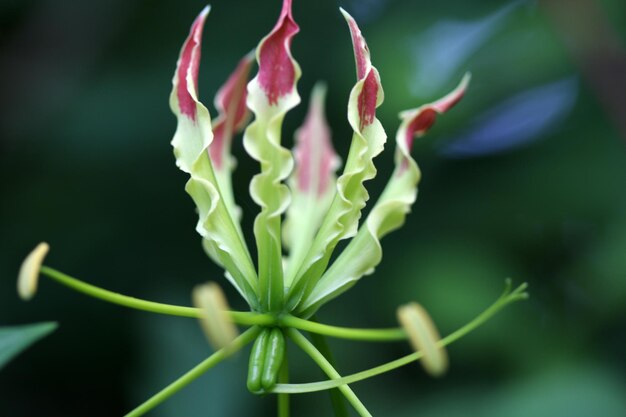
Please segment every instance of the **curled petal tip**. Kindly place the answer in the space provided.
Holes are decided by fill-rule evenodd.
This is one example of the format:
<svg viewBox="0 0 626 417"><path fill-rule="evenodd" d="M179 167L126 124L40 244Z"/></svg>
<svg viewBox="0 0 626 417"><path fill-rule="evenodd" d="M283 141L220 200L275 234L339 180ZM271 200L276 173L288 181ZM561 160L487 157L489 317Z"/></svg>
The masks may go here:
<svg viewBox="0 0 626 417"><path fill-rule="evenodd" d="M443 113L447 111L459 102L464 96L469 84L471 80L471 73L467 72L462 79L455 89L448 94L444 97L438 100L431 105L438 113Z"/></svg>
<svg viewBox="0 0 626 417"><path fill-rule="evenodd" d="M256 48L255 48L251 50L242 58L246 61L248 61L252 62L255 60L256 56Z"/></svg>
<svg viewBox="0 0 626 417"><path fill-rule="evenodd" d="M354 21L353 17L342 7L339 7L339 10L342 15L349 25L351 21Z"/></svg>
<svg viewBox="0 0 626 417"><path fill-rule="evenodd" d="M353 17L343 9L340 9L345 19L348 24L351 35L355 57L357 70L357 78L360 80L365 78L371 67L370 56L368 47L359 27Z"/></svg>
<svg viewBox="0 0 626 417"><path fill-rule="evenodd" d="M221 169L223 165L224 154L229 148L233 135L242 128L248 118L248 110L246 106L246 101L247 93L246 86L248 82L249 73L253 63L254 55L248 54L241 59L236 68L225 83L219 90L215 98L215 106L219 113L218 118L214 120L213 129L214 138L209 149L209 153L216 169Z"/></svg>
<svg viewBox="0 0 626 417"><path fill-rule="evenodd" d="M196 109L198 77L199 66L201 51L201 39L205 21L211 7L207 5L200 13L194 21L191 27L190 32L181 50L176 73L175 85L179 108L180 112L193 120L196 118Z"/></svg>
<svg viewBox="0 0 626 417"><path fill-rule="evenodd" d="M259 66L258 81L266 95L270 105L276 104L280 98L288 94L293 91L299 69L291 56L290 46L293 38L299 31L299 27L293 19L291 8L291 0L284 0L280 16L274 28L261 42L258 49L258 58Z"/></svg>
<svg viewBox="0 0 626 417"><path fill-rule="evenodd" d="M207 4L202 10L199 15L199 17L204 18L207 16L210 11L211 7L211 5Z"/></svg>
<svg viewBox="0 0 626 417"><path fill-rule="evenodd" d="M471 75L468 71L464 76L456 88L445 96L434 102L422 106L416 109L405 111L400 113L402 124L398 132L399 134L398 141L403 141L402 146L410 151L412 147L414 138L424 136L434 124L438 114L442 114L448 111L460 101L464 96L471 79Z"/></svg>
<svg viewBox="0 0 626 417"><path fill-rule="evenodd" d="M32 250L22 263L18 276L17 288L20 298L26 301L32 299L36 293L38 284L39 274L43 261L49 250L49 245L45 242L41 242L36 248Z"/></svg>
<svg viewBox="0 0 626 417"><path fill-rule="evenodd" d="M348 25L350 31L355 59L357 78L362 85L361 89L358 96L358 112L360 129L372 123L375 119L376 109L382 102L383 94L378 72L371 64L370 52L366 42L355 20L344 10L340 8Z"/></svg>
<svg viewBox="0 0 626 417"><path fill-rule="evenodd" d="M251 67L253 62L254 56L249 53L242 57L236 67L222 87L221 87L216 95L215 102L216 108L221 112L227 113L241 105L245 106L245 99L246 91L245 87ZM230 106L234 106L231 110Z"/></svg>

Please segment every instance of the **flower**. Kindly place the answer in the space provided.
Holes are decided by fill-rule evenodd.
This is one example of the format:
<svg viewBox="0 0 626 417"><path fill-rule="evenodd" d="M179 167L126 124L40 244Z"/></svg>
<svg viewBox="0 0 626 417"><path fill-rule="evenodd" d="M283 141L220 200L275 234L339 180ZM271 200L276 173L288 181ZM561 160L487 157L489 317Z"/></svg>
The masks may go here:
<svg viewBox="0 0 626 417"><path fill-rule="evenodd" d="M373 159L383 151L387 136L375 112L383 101L384 95L378 71L372 64L366 42L356 22L345 10L341 9L350 30L356 64L357 81L350 94L347 118L353 130L352 142L343 172L336 178L339 159L333 149L323 111L324 89L321 85L315 88L306 121L297 134L297 143L293 153L282 146L282 122L287 112L301 102L296 86L301 72L291 53L291 43L299 28L293 19L290 0L285 0L277 23L255 50L259 73L248 83L247 95L240 91L251 62L245 58L221 92L239 89L240 94L230 94L228 103L219 93L216 101L221 112L217 123L212 123L207 108L199 101L197 92L202 32L208 12L206 7L192 25L191 31L181 50L171 94L171 107L179 122L172 144L178 166L190 176L186 189L196 204L199 214L197 230L203 238L206 252L226 270L227 277L256 312L295 312L309 318L318 308L344 291L366 274L371 273L382 257L379 238L401 226L415 199L420 172L410 153L414 137L424 135L434 123L437 114L444 113L461 100L469 81L468 74L452 93L440 100L402 113L402 122L396 138L396 167L382 195L359 229L360 214L369 197L364 183L377 175ZM258 256L256 266L251 258L239 221L239 210L234 201L230 167L224 167L223 160L232 160L224 143L230 143L231 135L224 141L222 125L241 126L244 99L255 119L246 127L243 140L246 151L260 164L261 172L252 179L250 186L251 197L261 208L253 224ZM338 241L352 239L345 251L330 265L330 260ZM225 108L239 109L228 113Z"/></svg>
<svg viewBox="0 0 626 417"><path fill-rule="evenodd" d="M341 8L352 39L357 79L349 95L347 118L354 133L342 172L337 173L341 163L332 146L331 133L324 115L325 86L318 82L311 95L308 114L301 128L296 131L296 144L292 153L282 145L282 123L287 112L300 103L297 85L301 71L291 52L291 42L300 29L292 16L292 0L284 0L277 24L256 48L256 55L245 54L215 98L218 115L213 121L207 108L198 98L198 76L200 68L202 32L210 9L205 7L193 23L181 50L173 79L170 106L177 119L177 129L171 142L178 167L189 176L185 189L196 205L198 216L196 228L208 256L225 269L225 276L250 306L250 312L230 311L221 289L213 282L194 289L194 308L157 303L125 296L95 287L41 264L46 250L40 248L27 260L22 282L36 282L38 272L80 292L121 305L159 313L199 318L210 342L219 350L126 416L142 415L243 346L252 343L247 386L254 393L279 395L279 415L288 416L288 394L338 388L361 416L371 415L348 384L385 372L424 357L425 370L436 376L444 372L448 361L443 347L464 335L509 303L526 297L525 284L512 291L509 282L504 293L489 309L461 329L442 340L427 313L415 303L397 310L402 327L387 329L353 329L328 325L309 320L323 305L346 291L364 276L372 273L382 258L381 238L402 226L417 196L420 171L410 152L415 138L423 136L434 124L437 116L448 111L463 98L470 78L467 74L453 91L441 99L401 113L401 122L395 137L395 167L382 194L364 219L361 213L369 198L365 183L377 175L374 159L382 152L388 136L375 113L385 98L379 74L372 63L368 46L355 20ZM375 341L410 340L417 351L400 359L347 377L341 377L323 352L319 337L328 336ZM257 257L253 260L240 223L241 212L236 202L231 176L235 164L231 151L232 140L244 127L243 144L248 154L259 163L260 171L250 182L251 197L260 208L253 225ZM286 337L290 339L314 360L330 379L318 383L287 384ZM340 240L350 240L343 251L330 261ZM32 298L36 288L29 284L22 293ZM248 81L255 56L258 69L255 77ZM240 335L234 324L250 327ZM312 342L299 331L318 335Z"/></svg>

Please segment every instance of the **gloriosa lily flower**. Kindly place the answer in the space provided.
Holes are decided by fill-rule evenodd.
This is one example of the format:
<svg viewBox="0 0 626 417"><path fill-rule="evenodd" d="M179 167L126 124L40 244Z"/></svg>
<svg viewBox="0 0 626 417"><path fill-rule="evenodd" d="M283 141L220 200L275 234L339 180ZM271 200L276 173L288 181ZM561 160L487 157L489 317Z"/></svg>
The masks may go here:
<svg viewBox="0 0 626 417"><path fill-rule="evenodd" d="M177 166L190 176L185 189L196 204L199 218L196 227L208 256L225 269L225 276L250 306L250 312L230 311L220 287L214 282L197 287L193 293L195 307L183 307L146 301L99 289L42 264L48 245L39 246L24 262L18 284L20 295L27 300L35 294L39 272L78 291L128 307L166 314L199 318L210 342L217 350L204 361L126 416L141 416L206 371L246 345L252 343L247 387L255 394L275 393L278 397L278 416L289 416L289 395L338 388L361 416L371 415L348 385L421 359L425 370L435 376L443 374L448 364L444 347L472 330L507 304L526 297L525 284L512 291L509 282L504 294L488 309L465 326L442 340L426 311L415 302L397 309L401 327L384 329L353 329L322 324L310 318L326 303L340 295L366 275L371 274L382 259L381 238L400 227L416 198L420 171L410 152L415 138L425 135L438 117L460 101L469 83L468 75L444 98L401 113L396 137L395 168L384 190L367 217L361 220L361 212L369 197L364 183L377 175L373 159L383 151L387 136L375 112L383 101L383 91L378 70L371 64L370 53L357 23L346 11L341 10L350 31L355 56L357 80L350 93L347 117L354 134L342 173L336 174L341 162L333 148L324 113L325 86L318 84L311 94L309 110L302 127L295 134L294 154L282 146L282 122L287 112L301 102L296 86L302 72L291 54L290 44L299 29L292 16L291 0L284 0L277 24L256 48L257 75L248 82L255 56L245 55L217 95L214 103L220 114L213 120L197 96L202 32L210 8L205 8L195 20L180 53L174 77L170 105L179 122L172 142ZM366 341L410 341L416 352L392 362L342 378L329 358L324 336ZM250 193L261 209L253 223L258 259L253 261L240 225L241 209L237 206L230 177L235 163L230 151L233 137L245 127L243 142L247 153L260 163L260 173L251 180ZM308 354L329 377L326 381L297 384L288 384L286 337ZM351 241L330 265L335 247L344 238ZM341 402L334 401L335 412L342 416ZM250 327L240 336L235 324ZM250 110L254 119L247 125ZM300 332L309 332L311 340Z"/></svg>

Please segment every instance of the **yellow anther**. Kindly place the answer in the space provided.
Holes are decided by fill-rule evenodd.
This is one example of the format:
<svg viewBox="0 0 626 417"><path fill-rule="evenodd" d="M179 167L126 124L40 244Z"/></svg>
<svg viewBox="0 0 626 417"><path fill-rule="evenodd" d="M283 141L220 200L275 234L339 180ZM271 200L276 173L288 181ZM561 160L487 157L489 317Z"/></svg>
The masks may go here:
<svg viewBox="0 0 626 417"><path fill-rule="evenodd" d="M49 245L43 241L35 247L24 260L20 268L17 284L17 290L20 297L26 301L33 298L37 291L38 282L40 269L45 257L49 250Z"/></svg>
<svg viewBox="0 0 626 417"><path fill-rule="evenodd" d="M397 313L398 320L406 332L414 350L422 352L423 356L421 361L422 365L426 372L436 377L443 375L447 369L448 365L448 361L447 354L444 348L440 343L440 336L431 318L424 308L418 303L413 302L398 308Z"/></svg>
<svg viewBox="0 0 626 417"><path fill-rule="evenodd" d="M221 288L217 283L211 282L196 286L193 292L193 302L195 306L201 310L201 315L200 322L209 342L215 349L219 349L227 347L238 335L237 327L233 323L227 313L229 307L224 294Z"/></svg>

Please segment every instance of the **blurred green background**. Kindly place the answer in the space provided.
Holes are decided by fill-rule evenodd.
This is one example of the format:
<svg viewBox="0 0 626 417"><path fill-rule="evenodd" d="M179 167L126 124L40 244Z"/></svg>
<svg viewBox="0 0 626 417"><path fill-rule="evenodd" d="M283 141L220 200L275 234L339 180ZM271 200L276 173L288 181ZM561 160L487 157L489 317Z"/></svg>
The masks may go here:
<svg viewBox="0 0 626 417"><path fill-rule="evenodd" d="M508 308L488 324L450 348L451 368L445 379L431 380L417 364L353 386L375 416L455 416L622 417L626 415L626 70L626 3L621 0L526 2L522 1L294 0L294 15L301 27L292 49L304 72L298 88L306 103L313 82L321 78L329 84L328 114L336 148L345 160L351 134L344 114L355 74L349 34L337 7L342 5L360 22L385 87L386 99L378 114L393 140L399 111L434 99L451 89L467 69L474 75L467 97L416 144L414 154L423 171L420 196L406 227L384 239L384 260L376 272L318 314L323 322L366 327L395 325L395 306L413 299L426 305L444 335L465 323L497 297L507 276L530 283L530 300ZM0 371L0 416L121 416L211 353L195 320L157 316L124 309L84 297L43 279L36 299L21 303L14 288L20 261L42 239L53 248L45 263L89 282L130 295L172 303L189 304L191 287L210 279L222 280L220 270L205 257L195 230L194 206L183 189L186 178L176 167L169 142L176 126L167 104L176 57L192 21L204 4L197 1L103 1L5 0L0 3L0 41L2 101L0 116L0 325L58 320L60 328ZM201 97L207 105L234 66L274 25L280 1L215 0L205 29L200 80ZM153 412L154 417L275 415L275 400L251 396L245 391L246 355L241 354L207 374ZM358 344L332 341L340 372L351 373L409 353L406 344ZM244 229L249 231L257 208L247 195L248 180L258 170L237 139L233 149L239 160L234 182L244 211ZM294 397L294 416L331 415L326 392ZM368 186L375 199L393 167L392 140L378 161L380 176ZM298 355L292 361L295 382L324 378L307 359ZM286 116L283 140L289 144L306 111L303 104ZM235 291L227 288L232 306L244 308Z"/></svg>

